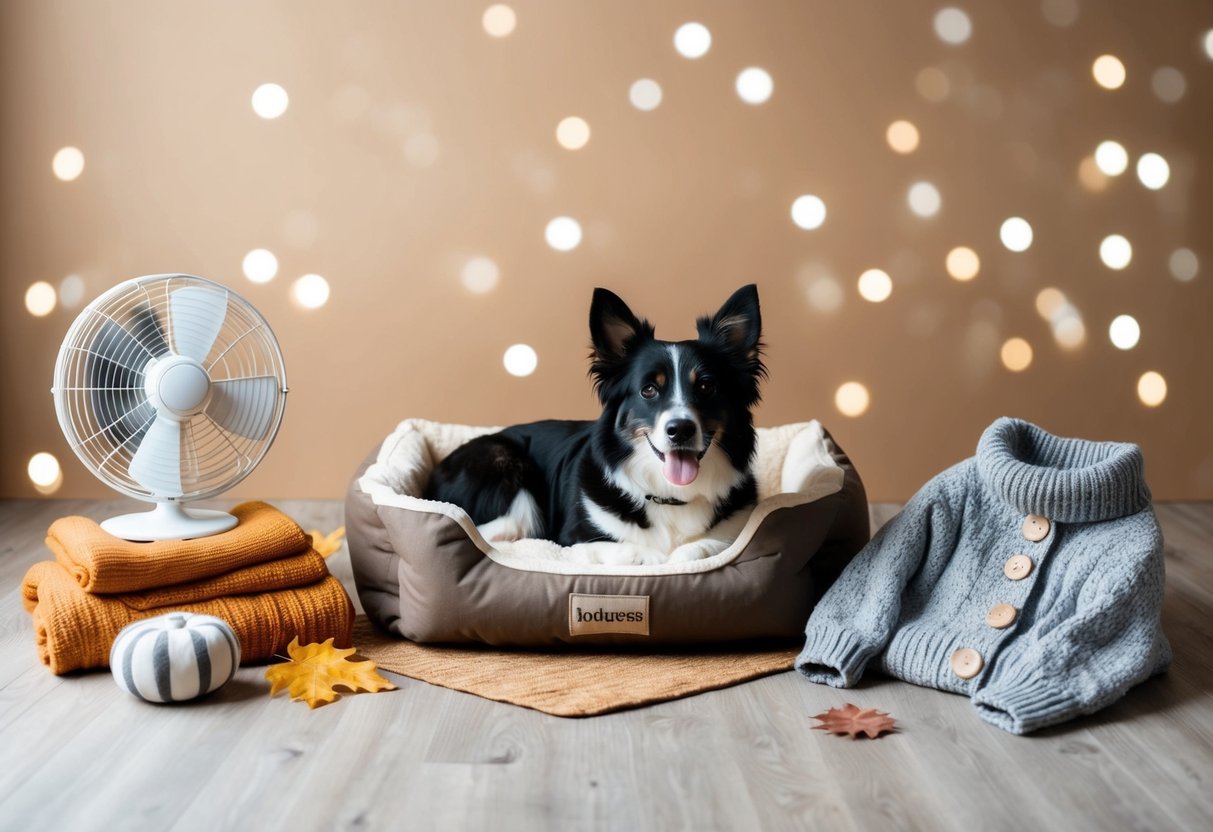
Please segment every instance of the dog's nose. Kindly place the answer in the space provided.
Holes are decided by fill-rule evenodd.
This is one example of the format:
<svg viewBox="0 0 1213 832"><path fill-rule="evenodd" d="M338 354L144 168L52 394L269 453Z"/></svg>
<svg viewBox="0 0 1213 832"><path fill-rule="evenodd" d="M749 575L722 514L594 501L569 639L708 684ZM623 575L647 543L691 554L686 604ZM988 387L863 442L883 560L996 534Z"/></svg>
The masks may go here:
<svg viewBox="0 0 1213 832"><path fill-rule="evenodd" d="M693 437L696 431L696 427L695 422L689 419L672 419L666 423L666 432L670 441L675 444L681 444Z"/></svg>

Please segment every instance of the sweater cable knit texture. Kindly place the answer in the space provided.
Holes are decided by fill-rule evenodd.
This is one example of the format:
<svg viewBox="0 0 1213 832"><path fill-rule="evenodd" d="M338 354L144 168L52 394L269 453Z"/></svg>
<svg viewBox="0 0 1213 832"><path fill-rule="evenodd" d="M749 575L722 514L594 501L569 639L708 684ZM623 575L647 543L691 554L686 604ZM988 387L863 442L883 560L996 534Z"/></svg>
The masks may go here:
<svg viewBox="0 0 1213 832"><path fill-rule="evenodd" d="M968 695L982 719L1019 735L1106 707L1137 683L1168 668L1172 654L1160 626L1163 586L1162 538L1144 478L1141 450L1136 445L1055 437L1027 422L1003 417L984 431L975 456L935 476L871 541L826 594L808 621L805 646L795 666L812 681L839 687L853 686L870 664L904 681Z"/></svg>
<svg viewBox="0 0 1213 832"><path fill-rule="evenodd" d="M239 638L243 661L266 660L283 653L294 636L304 644L333 637L340 648L350 645L355 608L340 581L330 575L324 558L312 548L311 539L290 517L262 502L247 502L232 510L239 524L230 531L201 539L136 543L115 538L86 517L62 517L50 526L46 542L56 559L31 565L22 583L23 604L32 617L39 658L54 674L107 666L112 643L122 628L131 622L172 611L211 614L226 620Z"/></svg>

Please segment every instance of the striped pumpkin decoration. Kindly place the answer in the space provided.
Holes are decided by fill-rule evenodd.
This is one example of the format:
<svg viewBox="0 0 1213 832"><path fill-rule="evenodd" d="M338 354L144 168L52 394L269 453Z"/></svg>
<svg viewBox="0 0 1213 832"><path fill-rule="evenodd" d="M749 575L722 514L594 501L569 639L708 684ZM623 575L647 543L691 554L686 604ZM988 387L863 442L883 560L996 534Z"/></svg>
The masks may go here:
<svg viewBox="0 0 1213 832"><path fill-rule="evenodd" d="M240 644L231 627L223 619L210 615L174 612L130 623L118 634L111 648L110 667L117 684L130 693L146 701L162 703L185 701L205 695L223 686L233 677L240 662Z"/></svg>

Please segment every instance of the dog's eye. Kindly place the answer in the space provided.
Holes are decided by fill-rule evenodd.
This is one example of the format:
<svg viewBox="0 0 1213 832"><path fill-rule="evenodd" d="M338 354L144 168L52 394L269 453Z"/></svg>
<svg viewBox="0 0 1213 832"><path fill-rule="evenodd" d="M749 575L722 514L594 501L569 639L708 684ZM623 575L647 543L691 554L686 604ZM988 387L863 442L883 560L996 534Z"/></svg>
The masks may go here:
<svg viewBox="0 0 1213 832"><path fill-rule="evenodd" d="M717 391L716 383L708 379L701 379L696 386L697 391L703 398L709 398L715 395Z"/></svg>
<svg viewBox="0 0 1213 832"><path fill-rule="evenodd" d="M658 394L658 389L655 385L650 383L645 385L642 389L641 392L642 397L646 399L654 399Z"/></svg>

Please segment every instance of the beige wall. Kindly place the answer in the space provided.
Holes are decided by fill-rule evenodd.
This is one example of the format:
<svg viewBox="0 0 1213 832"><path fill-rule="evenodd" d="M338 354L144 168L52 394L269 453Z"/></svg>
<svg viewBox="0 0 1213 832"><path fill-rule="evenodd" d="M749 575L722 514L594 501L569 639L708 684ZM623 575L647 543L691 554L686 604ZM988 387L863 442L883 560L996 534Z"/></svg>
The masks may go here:
<svg viewBox="0 0 1213 832"><path fill-rule="evenodd" d="M125 277L172 270L225 281L252 301L272 323L285 352L292 391L277 444L234 496L336 497L368 448L407 415L479 424L595 415L585 369L587 307L593 286L614 288L668 338L688 337L692 321L746 281L761 286L771 373L759 424L821 418L853 455L874 499L905 499L932 474L971 453L981 429L999 414L1019 415L1062 434L1141 442L1156 496L1213 499L1213 246L1213 65L1201 46L1213 18L1208 2L1081 2L1078 19L1065 29L1047 22L1040 2L960 2L974 24L968 43L947 46L931 27L939 2L522 2L513 34L494 40L480 25L487 2L117 2L20 0L0 5L0 186L0 495L31 496L27 459L48 450L64 463L60 497L110 494L78 463L60 434L48 389L57 348L80 305L33 318L22 301L30 283L82 276L86 301ZM1087 340L1064 350L1034 307L1039 290L1060 287L1081 315ZM1095 191L1079 182L1079 163L1107 138L1129 148L1131 169ZM753 64L771 72L775 94L759 107L742 103L732 88L737 72ZM496 261L502 277L493 293L473 296L459 282L462 263L478 254ZM688 19L706 23L714 38L707 56L690 61L673 50L672 33ZM276 121L258 118L248 104L254 87L272 80L288 89L291 107ZM331 283L330 303L311 312L291 302L291 282L313 271ZM544 225L559 214L579 219L585 241L566 254L545 245ZM271 283L255 286L240 273L243 254L260 246L277 254L281 271ZM1131 164L1146 150L1167 158L1172 178L1159 192L1138 183ZM817 231L795 227L788 208L804 192L822 197L829 215ZM1013 214L1030 219L1036 242L1020 255L1000 245L999 224ZM501 352L518 341L537 349L539 370L520 380L502 371ZM959 244L980 254L981 273L967 284L948 278L944 256ZM1090 63L1104 51L1121 57L1129 74L1115 92L1095 85ZM918 179L936 184L943 207L932 219L910 213L905 192ZM893 295L878 305L859 298L855 278L873 266L892 275ZM835 410L834 390L852 380L871 390L869 411L854 419ZM1178 68L1187 84L1181 101L1165 104L1151 91L1151 75L1161 66ZM1099 241L1115 232L1132 241L1132 264L1116 272L1100 263ZM51 174L51 157L66 144L84 150L84 175L65 184ZM593 131L583 150L563 150L553 136L558 121L581 115ZM908 156L890 150L884 131L897 118L917 124L922 144ZM1109 321L1127 312L1141 324L1140 344L1123 352L1108 341ZM652 113L629 105L628 87L643 76L658 80L665 98ZM999 361L1002 342L1015 335L1030 342L1035 360L1015 374ZM1164 374L1169 395L1154 409L1137 400L1137 378L1148 369ZM1201 272L1188 283L1173 278L1167 261L1182 246L1197 254ZM923 98L920 71L934 66L949 83L944 100ZM814 307L830 297L831 278L842 291L836 311ZM1042 4L1055 17L1064 0Z"/></svg>

